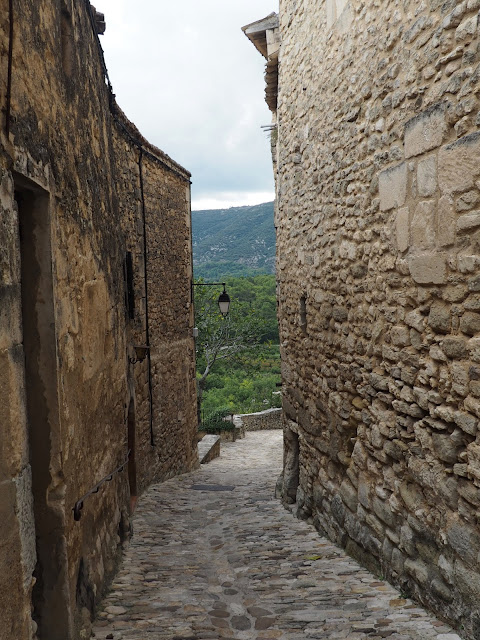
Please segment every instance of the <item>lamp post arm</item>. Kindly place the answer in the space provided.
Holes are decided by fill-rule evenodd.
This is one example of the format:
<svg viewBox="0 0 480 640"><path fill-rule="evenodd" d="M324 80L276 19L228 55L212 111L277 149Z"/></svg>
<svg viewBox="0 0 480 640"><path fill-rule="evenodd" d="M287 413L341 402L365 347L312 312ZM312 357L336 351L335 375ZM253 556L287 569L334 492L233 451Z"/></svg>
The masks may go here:
<svg viewBox="0 0 480 640"><path fill-rule="evenodd" d="M221 313L224 317L228 315L230 303L230 298L226 291L226 282L211 282L213 283L194 282L192 279L191 286L191 300L194 304L194 286L223 286L223 291L220 295L218 301L219 308Z"/></svg>

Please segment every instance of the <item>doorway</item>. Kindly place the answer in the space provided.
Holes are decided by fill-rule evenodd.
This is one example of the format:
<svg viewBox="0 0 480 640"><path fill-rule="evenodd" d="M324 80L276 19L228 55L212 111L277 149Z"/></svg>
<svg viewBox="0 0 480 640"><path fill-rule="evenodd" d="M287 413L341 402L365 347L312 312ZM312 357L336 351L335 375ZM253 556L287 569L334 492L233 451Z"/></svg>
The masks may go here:
<svg viewBox="0 0 480 640"><path fill-rule="evenodd" d="M68 565L65 529L64 483L61 469L54 470L54 447L59 448L59 428L56 347L49 194L34 183L19 175L15 175L15 199L18 211L21 269L21 289L26 398L30 460L32 475L37 560L34 575L36 583L33 589L33 617L38 626L38 636L51 640L65 640L71 637L72 630L68 581Z"/></svg>

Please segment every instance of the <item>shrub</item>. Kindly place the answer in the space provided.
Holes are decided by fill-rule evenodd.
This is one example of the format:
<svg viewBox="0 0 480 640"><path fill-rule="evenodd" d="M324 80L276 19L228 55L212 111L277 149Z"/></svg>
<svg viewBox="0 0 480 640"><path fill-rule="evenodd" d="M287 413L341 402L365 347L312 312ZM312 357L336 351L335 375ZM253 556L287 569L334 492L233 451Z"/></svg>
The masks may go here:
<svg viewBox="0 0 480 640"><path fill-rule="evenodd" d="M199 426L200 430L210 433L215 433L219 431L231 431L234 429L234 425L232 421L225 420L226 417L231 415L232 411L228 408L223 407L223 408L218 409L202 419L201 425Z"/></svg>

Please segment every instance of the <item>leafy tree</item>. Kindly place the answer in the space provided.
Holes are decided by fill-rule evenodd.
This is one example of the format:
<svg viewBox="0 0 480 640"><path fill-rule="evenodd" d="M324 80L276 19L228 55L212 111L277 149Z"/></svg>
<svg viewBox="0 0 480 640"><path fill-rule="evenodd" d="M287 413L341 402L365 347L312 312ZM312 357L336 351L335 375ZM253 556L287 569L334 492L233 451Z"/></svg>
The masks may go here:
<svg viewBox="0 0 480 640"><path fill-rule="evenodd" d="M254 306L249 302L243 302L237 299L233 292L229 290L231 300L230 311L227 317L223 317L219 311L217 301L222 287L194 286L195 300L195 318L198 331L198 337L196 342L197 360L197 393L200 416L200 408L208 377L216 363L232 359L251 350L262 342L265 334L266 322L257 312ZM202 285L202 280L197 282Z"/></svg>

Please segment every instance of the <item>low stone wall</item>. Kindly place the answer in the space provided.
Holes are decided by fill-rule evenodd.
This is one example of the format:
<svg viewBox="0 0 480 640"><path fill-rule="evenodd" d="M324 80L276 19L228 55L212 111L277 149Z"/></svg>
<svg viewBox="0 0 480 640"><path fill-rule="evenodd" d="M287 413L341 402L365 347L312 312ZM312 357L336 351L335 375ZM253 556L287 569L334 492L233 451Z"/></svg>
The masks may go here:
<svg viewBox="0 0 480 640"><path fill-rule="evenodd" d="M273 408L261 412L250 414L242 414L234 416L234 422L236 426L241 427L246 431L252 431L276 429L283 429L282 418L282 408Z"/></svg>
<svg viewBox="0 0 480 640"><path fill-rule="evenodd" d="M220 448L221 440L220 436L216 435L205 435L202 439L198 444L198 454L199 460L201 464L205 464L216 458L220 456Z"/></svg>

